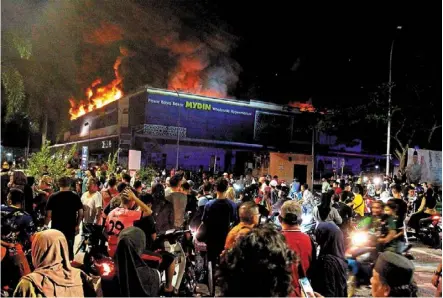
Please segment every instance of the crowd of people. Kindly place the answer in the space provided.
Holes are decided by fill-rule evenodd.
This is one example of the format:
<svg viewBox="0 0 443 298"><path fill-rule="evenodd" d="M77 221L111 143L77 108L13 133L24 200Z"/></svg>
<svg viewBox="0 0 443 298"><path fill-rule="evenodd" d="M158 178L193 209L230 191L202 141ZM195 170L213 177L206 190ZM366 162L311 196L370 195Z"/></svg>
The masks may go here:
<svg viewBox="0 0 443 298"><path fill-rule="evenodd" d="M292 296L297 297L309 295L299 283L305 278L311 282L315 297L344 297L348 296L347 279L350 266L345 255L352 220L358 220L360 229L372 229L378 233L377 254L371 273L372 296L416 296L417 289L413 279L414 265L398 252L407 242L405 223L408 217L410 227L417 229L417 220L435 211L435 193L430 185L414 186L396 183L375 189L373 195L387 193L388 200L374 200L368 215L364 197L373 190L370 184L344 179L329 181L324 179L319 195L296 179L290 184L274 176L254 178L250 174L235 180L232 174L225 173L219 178L201 173L198 177L182 171L173 171L167 176L164 170L147 185L136 172L132 176L125 171L110 174L98 167L84 171L72 170L72 177L62 177L54 181L47 169L42 169L42 174L36 182L19 170L7 174L7 185L2 185L1 225L2 273L2 292L24 297L54 296L75 297L100 295L109 296L172 296L175 290L172 284L176 259L170 253L158 250L157 236L171 229L190 228L200 240L206 243L209 261L217 268L215 277L223 296ZM115 260L116 273L111 282L104 282L97 288L97 277L88 275L74 266L76 234L82 236L96 225L104 227L108 255ZM311 216L315 222L315 231L310 235L301 230L301 226L304 216ZM143 258L147 255L161 258L160 266L152 266ZM433 282L439 286L441 278L441 265ZM167 277L162 285L160 271ZM408 215L411 204L417 207Z"/></svg>

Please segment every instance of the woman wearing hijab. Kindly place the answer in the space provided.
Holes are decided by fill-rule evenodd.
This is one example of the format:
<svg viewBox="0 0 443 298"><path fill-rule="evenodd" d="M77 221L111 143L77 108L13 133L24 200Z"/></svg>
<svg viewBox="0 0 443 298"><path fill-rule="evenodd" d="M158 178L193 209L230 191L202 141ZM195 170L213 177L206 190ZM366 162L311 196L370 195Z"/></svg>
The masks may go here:
<svg viewBox="0 0 443 298"><path fill-rule="evenodd" d="M120 293L119 297L155 297L159 296L160 282L160 273L155 269L148 267L142 259L141 256L146 246L146 237L144 232L140 228L134 227L127 227L119 235L119 240L115 256L116 266L117 271L112 284L112 289L108 288L110 296L116 296ZM103 296L108 296L106 290Z"/></svg>
<svg viewBox="0 0 443 298"><path fill-rule="evenodd" d="M343 235L340 229L333 223L322 222L319 223L315 233L317 242L320 248L320 252L317 261L314 265L313 272L312 286L315 291L326 297L347 297L347 282L346 278L347 274L347 264L345 258L345 253Z"/></svg>
<svg viewBox="0 0 443 298"><path fill-rule="evenodd" d="M317 223L324 222L333 222L338 225L342 224L342 219L337 209L333 207L330 206L332 206L331 201L332 195L335 193L332 191L330 191L327 193L322 194L321 201L320 205L314 207L313 212L313 216L315 220Z"/></svg>
<svg viewBox="0 0 443 298"><path fill-rule="evenodd" d="M32 244L32 260L35 270L21 279L14 292L14 297L83 297L88 295L87 286L89 279L81 270L71 267L69 260L69 253L66 238L59 230L51 229L36 234Z"/></svg>

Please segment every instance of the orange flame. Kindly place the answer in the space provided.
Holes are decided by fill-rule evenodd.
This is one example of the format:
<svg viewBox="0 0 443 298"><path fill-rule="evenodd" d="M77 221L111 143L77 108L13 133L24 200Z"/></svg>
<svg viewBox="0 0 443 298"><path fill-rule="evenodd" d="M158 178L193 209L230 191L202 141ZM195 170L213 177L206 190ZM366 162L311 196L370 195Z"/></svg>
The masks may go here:
<svg viewBox="0 0 443 298"><path fill-rule="evenodd" d="M300 102L291 102L287 105L294 108L298 108L301 112L315 112L316 110L314 106L310 103L308 102L304 103Z"/></svg>
<svg viewBox="0 0 443 298"><path fill-rule="evenodd" d="M97 79L91 83L91 86L86 89L86 99L81 101L79 105L76 105L76 102L74 98L69 99L71 106L69 112L71 121L87 113L100 108L106 105L119 99L123 96L123 92L121 88L122 79L118 72L118 68L121 63L123 57L119 56L114 64L114 70L116 78L110 83L104 86L102 84L102 79Z"/></svg>

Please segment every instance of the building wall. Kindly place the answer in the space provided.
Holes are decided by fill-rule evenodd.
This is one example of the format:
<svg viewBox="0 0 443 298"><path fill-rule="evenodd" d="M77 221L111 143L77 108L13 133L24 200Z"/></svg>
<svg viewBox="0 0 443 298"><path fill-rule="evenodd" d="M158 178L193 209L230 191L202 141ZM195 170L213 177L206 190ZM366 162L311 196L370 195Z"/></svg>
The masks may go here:
<svg viewBox="0 0 443 298"><path fill-rule="evenodd" d="M220 171L223 171L225 166L225 156L227 149L202 146L179 145L179 166L189 170L197 170L202 165L204 170L209 170L210 165L212 165L215 155L218 159L217 162L217 166ZM177 144L164 144L156 147L155 153L151 148L151 143L145 141L144 146L144 154L142 154L142 163L151 163L159 165L162 164L163 154L166 154L166 168L171 168L176 166L177 150ZM235 162L235 150L231 162L232 166Z"/></svg>
<svg viewBox="0 0 443 298"><path fill-rule="evenodd" d="M318 173L322 175L328 173L332 173L334 168L335 168L338 174L341 174L341 162L343 158L345 162L344 172L351 172L357 175L361 170L362 163L363 159L360 157L347 157L327 156L319 155L315 157L316 163L316 171L318 172L320 171L319 166L319 162L322 161L324 166L322 173Z"/></svg>
<svg viewBox="0 0 443 298"><path fill-rule="evenodd" d="M294 165L307 165L306 174L306 183L311 184L311 177L313 169L313 161L311 155L296 154L286 153L280 153L270 152L270 163L269 172L272 176L277 175L279 178L289 182L294 179Z"/></svg>

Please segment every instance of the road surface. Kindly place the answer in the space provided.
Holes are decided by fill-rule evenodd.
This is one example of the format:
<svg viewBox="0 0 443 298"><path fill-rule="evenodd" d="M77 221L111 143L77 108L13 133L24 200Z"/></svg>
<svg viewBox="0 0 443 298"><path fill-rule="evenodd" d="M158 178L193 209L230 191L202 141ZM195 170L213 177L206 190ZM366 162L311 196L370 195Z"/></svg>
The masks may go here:
<svg viewBox="0 0 443 298"><path fill-rule="evenodd" d="M434 249L424 245L419 242L410 242L413 246L410 251L414 258L413 262L415 267L414 279L419 289L418 294L419 297L435 297L436 288L431 284L431 280L433 276L433 272L437 269L438 264L442 263L442 249ZM356 292L356 297L366 297L370 296L371 292L370 288L366 287L362 287Z"/></svg>

